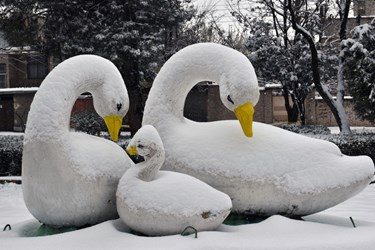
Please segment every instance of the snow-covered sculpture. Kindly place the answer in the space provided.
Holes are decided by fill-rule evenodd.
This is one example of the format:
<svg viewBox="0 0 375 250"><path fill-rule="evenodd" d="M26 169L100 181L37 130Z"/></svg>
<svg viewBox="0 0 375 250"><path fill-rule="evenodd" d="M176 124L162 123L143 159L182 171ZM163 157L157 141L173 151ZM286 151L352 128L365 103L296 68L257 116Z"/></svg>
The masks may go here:
<svg viewBox="0 0 375 250"><path fill-rule="evenodd" d="M170 58L161 69L152 86L144 111L143 125L150 124L157 129L163 141L166 153L166 158L163 169L189 174L226 193L232 198L234 212L265 215L280 214L288 216L297 216L311 214L333 206L355 195L368 185L374 174L374 164L368 156L351 157L343 155L337 146L329 142L310 138L280 129L270 125L254 122L252 126L253 107L258 101L259 94L257 78L252 65L244 55L234 50L218 44L204 43L186 47ZM219 84L221 100L228 109L235 112L240 121L222 121L202 123L194 122L183 117L183 108L187 94L194 85L202 81L212 81ZM251 136L254 129L254 136L250 138L246 137L241 130L240 122L246 136Z"/></svg>
<svg viewBox="0 0 375 250"><path fill-rule="evenodd" d="M123 116L128 112L129 101L127 91L120 73L110 61L94 55L81 55L69 59L61 63L52 70L42 83L33 100L29 114L25 132L22 165L22 182L24 199L27 207L33 216L43 223L53 226L81 226L93 224L118 217L115 201L118 182L125 171L132 163L124 151L115 143L105 139L81 133L70 132L69 127L71 110L77 98L81 93L88 92L92 93L95 109L105 120L113 140L117 139Z"/></svg>
<svg viewBox="0 0 375 250"><path fill-rule="evenodd" d="M147 124L141 128L132 139L127 148L130 155L140 155L144 157L145 161L137 164L126 171L118 186L117 195L117 209L121 219L134 230L147 235L168 235L181 233L187 226L191 226L199 231L214 230L220 225L229 214L232 206L229 196L215 189L191 176L179 173L167 171L159 171L164 161L165 154L163 144L155 128Z"/></svg>

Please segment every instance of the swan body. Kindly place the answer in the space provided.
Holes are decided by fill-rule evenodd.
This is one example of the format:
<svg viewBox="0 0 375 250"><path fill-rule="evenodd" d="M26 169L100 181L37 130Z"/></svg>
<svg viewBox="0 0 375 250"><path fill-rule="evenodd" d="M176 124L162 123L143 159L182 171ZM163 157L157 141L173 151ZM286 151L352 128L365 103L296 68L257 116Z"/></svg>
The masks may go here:
<svg viewBox="0 0 375 250"><path fill-rule="evenodd" d="M52 70L42 83L33 100L29 114L25 132L22 165L23 194L26 205L31 214L40 221L46 224L57 227L66 226L81 226L90 225L118 217L115 201L115 195L119 179L132 162L118 145L108 140L82 133L69 132L70 114L75 101L80 94L86 92L92 92L95 110L106 119L112 138L116 139L119 127L118 123L127 112L129 104L127 92L121 76L117 69L109 60L93 55L81 55L69 59L61 63ZM117 131L111 131L114 127Z"/></svg>
<svg viewBox="0 0 375 250"><path fill-rule="evenodd" d="M117 209L121 219L132 229L147 235L157 236L158 235L168 235L181 233L187 226L191 226L199 231L214 230L220 225L229 214L231 209L231 202L230 197L193 177L179 173L159 170L164 161L164 150L162 142L155 128L147 124L141 128L133 138L128 147L129 154L138 154L144 157L145 161L137 164L126 171L119 183L117 193Z"/></svg>
<svg viewBox="0 0 375 250"><path fill-rule="evenodd" d="M252 113L250 109L242 114L247 120L236 114L240 121L221 121L201 123L191 121L183 117L184 102L189 91L199 81L213 81L219 84L221 100L226 107L235 112L238 108L248 104L254 105L258 102L259 93L256 75L251 64L244 55L225 46L207 43L191 45L178 52L167 61L158 74L151 89L144 111L143 124L151 124L157 129L163 141L166 152L166 159L162 169L175 171L191 175L203 181L230 196L232 200L234 212L262 215L282 214L288 216L300 216L314 213L335 205L357 194L369 184L374 174L374 164L368 156L351 157L343 155L337 146L329 142L306 137L269 125L256 122L252 123Z"/></svg>

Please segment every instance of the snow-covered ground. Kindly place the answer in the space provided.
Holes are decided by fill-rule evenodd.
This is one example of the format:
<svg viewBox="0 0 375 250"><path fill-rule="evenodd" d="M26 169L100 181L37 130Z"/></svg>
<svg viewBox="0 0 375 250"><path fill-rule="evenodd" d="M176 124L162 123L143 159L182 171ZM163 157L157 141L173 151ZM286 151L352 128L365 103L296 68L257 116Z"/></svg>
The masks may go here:
<svg viewBox="0 0 375 250"><path fill-rule="evenodd" d="M209 232L199 232L197 240L193 235L185 236L178 235L161 237L144 237L131 234L129 230L120 220L108 221L98 225L76 231L48 236L36 237L24 237L37 229L40 225L27 210L22 197L21 185L9 183L0 185L0 224L3 228L7 224L12 225L12 230L0 231L1 249L132 249L289 249L362 249L375 249L375 185L371 185L358 195L343 203L320 213L305 217L305 221L289 219L281 216L273 216L264 221L252 224L237 226L221 225L217 231ZM356 228L352 224L349 217L353 218Z"/></svg>
<svg viewBox="0 0 375 250"><path fill-rule="evenodd" d="M375 133L375 127L350 127L352 131L354 131L358 133L368 132ZM336 134L340 133L340 131L339 127L327 127L330 129L331 133L332 134Z"/></svg>
<svg viewBox="0 0 375 250"><path fill-rule="evenodd" d="M304 220L295 220L279 216L273 216L261 222L246 225L236 226L221 225L217 231L205 232L199 232L197 240L193 235L185 236L177 235L161 237L144 237L132 234L129 228L119 220L108 221L95 226L75 231L47 236L33 237L27 237L37 232L41 225L28 211L23 200L21 185L10 183L0 185L0 249L124 249L256 249L286 249L290 250L297 249L330 249L334 250L351 249L375 249L375 184L369 186L355 197L320 213L304 217ZM12 229L1 230L8 224L12 225ZM333 134L339 131L335 128L330 128ZM353 128L352 129L362 131L364 128ZM356 227L353 227L350 217L352 218ZM9 180L9 176L0 180Z"/></svg>

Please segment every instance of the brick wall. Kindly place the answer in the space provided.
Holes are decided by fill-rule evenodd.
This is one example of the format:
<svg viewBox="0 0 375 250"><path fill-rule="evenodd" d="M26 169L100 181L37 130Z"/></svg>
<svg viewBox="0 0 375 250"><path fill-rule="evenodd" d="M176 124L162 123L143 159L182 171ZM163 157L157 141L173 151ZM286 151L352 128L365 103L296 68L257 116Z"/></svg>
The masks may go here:
<svg viewBox="0 0 375 250"><path fill-rule="evenodd" d="M354 4L353 8L354 14L355 16L359 15L364 16L375 15L375 0L354 0L353 3Z"/></svg>
<svg viewBox="0 0 375 250"><path fill-rule="evenodd" d="M309 108L306 116L307 118L307 124L321 125L330 126L337 126L336 120L333 115L328 106L321 98L315 99L313 100L309 99ZM347 114L351 126L375 126L375 124L365 120L361 120L356 114L353 107L353 102L350 98L344 100L344 107Z"/></svg>

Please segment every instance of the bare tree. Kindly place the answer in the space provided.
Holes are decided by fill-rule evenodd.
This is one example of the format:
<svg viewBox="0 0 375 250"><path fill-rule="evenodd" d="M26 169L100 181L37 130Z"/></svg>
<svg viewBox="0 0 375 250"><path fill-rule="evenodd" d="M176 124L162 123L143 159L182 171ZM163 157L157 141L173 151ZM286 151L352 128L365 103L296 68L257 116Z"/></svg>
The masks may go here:
<svg viewBox="0 0 375 250"><path fill-rule="evenodd" d="M314 38L309 31L299 24L297 18L295 14L295 10L294 5L291 0L287 0L288 4L287 5L290 15L290 19L294 30L302 35L308 43L310 48L311 54L311 64L313 79L316 89L326 103L329 107L334 116L337 123L342 133L351 133L348 119L344 109L343 103L344 87L343 81L338 80L338 85L339 95L336 100L334 98L329 92L327 87L321 83L320 79L318 50L315 44ZM343 20L340 30L340 35L345 34L345 30L347 17L349 10L347 9L343 14L347 16ZM350 6L350 0L345 0L348 2L348 7ZM342 72L337 73L342 75Z"/></svg>

